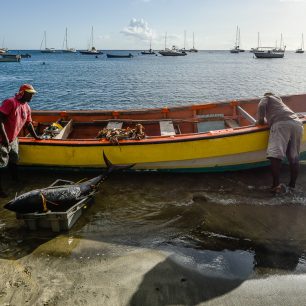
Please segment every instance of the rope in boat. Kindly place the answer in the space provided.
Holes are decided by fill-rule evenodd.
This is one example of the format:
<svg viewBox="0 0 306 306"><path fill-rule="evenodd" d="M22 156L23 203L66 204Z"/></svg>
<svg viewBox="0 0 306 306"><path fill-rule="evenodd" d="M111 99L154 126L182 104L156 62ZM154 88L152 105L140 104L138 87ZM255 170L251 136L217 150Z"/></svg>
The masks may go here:
<svg viewBox="0 0 306 306"><path fill-rule="evenodd" d="M128 140L139 140L145 138L145 130L142 124L136 124L134 128L127 127L126 129L118 128L111 128L113 129L104 128L98 132L98 134L95 138L102 139L106 139L112 143L112 144L116 144L119 145L119 140L127 139Z"/></svg>

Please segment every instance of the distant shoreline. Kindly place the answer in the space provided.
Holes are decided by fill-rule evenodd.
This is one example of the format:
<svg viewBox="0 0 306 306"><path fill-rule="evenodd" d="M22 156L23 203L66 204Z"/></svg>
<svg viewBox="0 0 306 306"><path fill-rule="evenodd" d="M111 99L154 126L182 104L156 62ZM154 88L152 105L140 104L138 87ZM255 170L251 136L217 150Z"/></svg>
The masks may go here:
<svg viewBox="0 0 306 306"><path fill-rule="evenodd" d="M123 51L140 52L148 49L99 49L99 50L107 52L108 51L112 52L113 51ZM229 49L198 49L199 52L228 52L231 50ZM38 49L9 49L8 52L17 51L17 52L20 51L24 52L25 51L30 51L39 52L42 50ZM297 50L287 50L286 48L286 52L294 52ZM78 51L83 51L86 49L78 49L75 51L80 52ZM158 51L163 49L153 49L153 51ZM246 52L250 51L252 49L245 49ZM62 51L62 49L54 49L57 51Z"/></svg>

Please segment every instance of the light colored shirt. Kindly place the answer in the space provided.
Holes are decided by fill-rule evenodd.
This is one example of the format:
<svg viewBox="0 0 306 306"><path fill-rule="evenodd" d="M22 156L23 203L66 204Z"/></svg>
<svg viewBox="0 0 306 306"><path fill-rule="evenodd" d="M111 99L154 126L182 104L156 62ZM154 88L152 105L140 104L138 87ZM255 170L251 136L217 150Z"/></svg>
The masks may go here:
<svg viewBox="0 0 306 306"><path fill-rule="evenodd" d="M258 120L263 123L264 119L265 118L266 118L267 124L271 127L274 123L282 121L294 120L300 122L297 115L287 106L284 104L281 98L275 95L268 95L270 96L266 96L260 100L258 107Z"/></svg>
<svg viewBox="0 0 306 306"><path fill-rule="evenodd" d="M4 126L9 142L11 142L16 139L16 138L25 124L32 121L31 115L31 111L30 106L26 103L21 103L16 97L12 97L3 101L0 107L0 111L5 115L7 119L4 123Z"/></svg>

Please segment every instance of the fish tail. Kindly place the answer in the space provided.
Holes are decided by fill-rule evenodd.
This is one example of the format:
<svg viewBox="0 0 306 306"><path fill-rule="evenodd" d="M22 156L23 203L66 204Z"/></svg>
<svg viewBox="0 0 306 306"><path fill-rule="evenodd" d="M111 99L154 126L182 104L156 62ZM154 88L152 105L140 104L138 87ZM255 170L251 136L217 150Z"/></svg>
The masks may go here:
<svg viewBox="0 0 306 306"><path fill-rule="evenodd" d="M115 171L116 171L126 170L131 168L136 164L124 165L116 165L112 164L110 160L107 157L104 151L103 152L103 158L107 168L107 174L109 174Z"/></svg>

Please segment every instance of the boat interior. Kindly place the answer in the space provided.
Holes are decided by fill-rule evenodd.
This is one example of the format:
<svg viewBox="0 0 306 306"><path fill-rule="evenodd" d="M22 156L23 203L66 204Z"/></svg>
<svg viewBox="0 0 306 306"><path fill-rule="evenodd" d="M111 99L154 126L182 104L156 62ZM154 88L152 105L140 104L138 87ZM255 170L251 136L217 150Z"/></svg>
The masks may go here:
<svg viewBox="0 0 306 306"><path fill-rule="evenodd" d="M254 100L213 103L180 107L139 110L109 111L33 111L32 115L34 127L39 135L44 135L48 129L54 125L60 124L61 129L51 137L45 139L76 140L89 140L96 139L100 131L104 129L112 130L117 129L134 129L138 123L144 127L145 138L166 137L175 137L201 133L226 133L236 130L254 126L257 116L257 107L259 100L254 98ZM305 103L306 95L290 96L283 98L285 103L292 109L299 114L300 119L306 115L306 107ZM31 137L24 129L20 136Z"/></svg>

